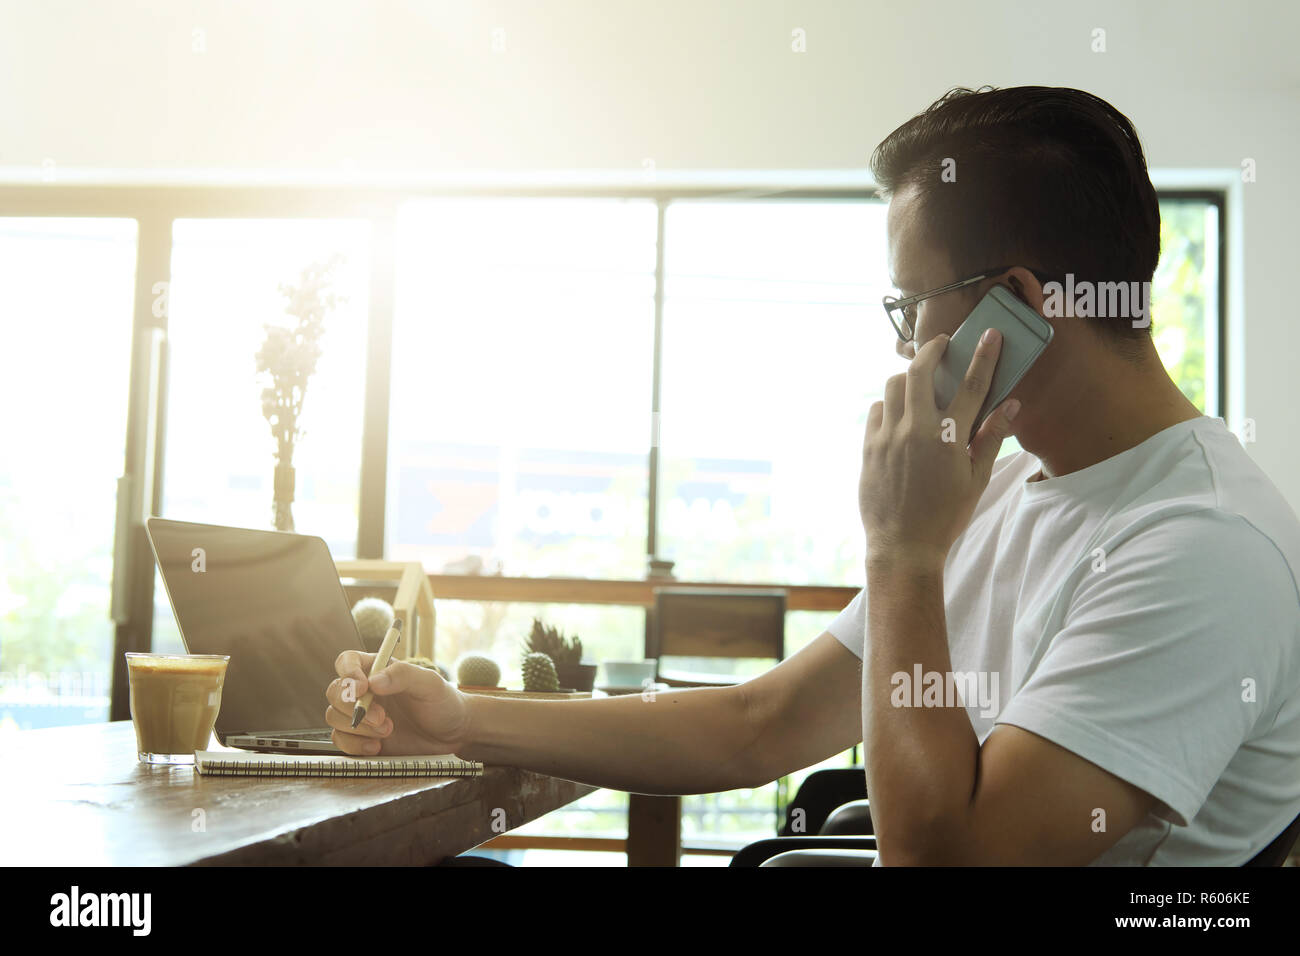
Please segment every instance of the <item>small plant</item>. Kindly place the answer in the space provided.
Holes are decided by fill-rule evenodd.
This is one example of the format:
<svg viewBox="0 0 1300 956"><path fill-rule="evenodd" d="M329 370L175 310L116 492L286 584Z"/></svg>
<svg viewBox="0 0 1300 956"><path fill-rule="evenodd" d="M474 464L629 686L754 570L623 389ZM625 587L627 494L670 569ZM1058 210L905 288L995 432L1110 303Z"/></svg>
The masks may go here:
<svg viewBox="0 0 1300 956"><path fill-rule="evenodd" d="M556 628L545 625L540 619L534 618L531 633L525 644L524 653L540 652L549 655L558 671L564 671L581 663L583 651L582 642L576 635L567 640Z"/></svg>
<svg viewBox="0 0 1300 956"><path fill-rule="evenodd" d="M528 692L554 692L559 690L559 682L554 663L548 654L541 652L531 652L525 656L522 669L523 673L524 690Z"/></svg>
<svg viewBox="0 0 1300 956"><path fill-rule="evenodd" d="M499 666L494 659L486 655L480 654L466 654L459 661L457 667L457 680L460 685L475 687L495 687L499 685L501 675Z"/></svg>
<svg viewBox="0 0 1300 956"><path fill-rule="evenodd" d="M372 646L381 644L395 618L395 612L388 602L376 597L366 597L356 602L352 609L352 614L364 644Z"/></svg>

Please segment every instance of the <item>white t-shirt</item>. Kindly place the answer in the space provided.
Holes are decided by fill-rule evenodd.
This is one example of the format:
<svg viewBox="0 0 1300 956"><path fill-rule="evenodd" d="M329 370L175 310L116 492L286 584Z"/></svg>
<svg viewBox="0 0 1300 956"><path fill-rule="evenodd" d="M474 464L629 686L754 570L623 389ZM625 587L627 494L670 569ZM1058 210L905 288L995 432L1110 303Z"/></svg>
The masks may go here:
<svg viewBox="0 0 1300 956"><path fill-rule="evenodd" d="M961 696L981 745L997 723L1013 724L1047 738L1158 798L1158 803L1142 822L1094 861L1094 865L1240 865L1256 855L1300 813L1300 520L1221 420L1204 416L1168 427L1137 446L1075 473L1034 482L1040 462L1024 451L1000 459L968 525L949 553L943 579L952 672L977 672L987 693ZM828 627L831 633L861 658L866 632L865 588Z"/></svg>

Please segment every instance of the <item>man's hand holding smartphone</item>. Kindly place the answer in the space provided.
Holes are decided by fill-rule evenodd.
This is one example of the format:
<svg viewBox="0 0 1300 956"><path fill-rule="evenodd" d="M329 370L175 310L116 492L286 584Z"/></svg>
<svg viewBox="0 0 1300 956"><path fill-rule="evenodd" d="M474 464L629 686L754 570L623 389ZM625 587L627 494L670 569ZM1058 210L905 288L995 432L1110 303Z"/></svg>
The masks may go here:
<svg viewBox="0 0 1300 956"><path fill-rule="evenodd" d="M1002 403L983 423L968 446L964 438L971 434L991 386L1002 347L1002 336L996 328L981 336L960 386L948 406L940 408L936 400L934 374L950 342L944 334L928 341L917 352L907 371L887 380L884 399L873 404L868 416L859 489L860 511L867 539L868 563L876 559L941 572L951 546L965 528L979 498L988 482L994 461L1021 403L1015 399Z"/></svg>

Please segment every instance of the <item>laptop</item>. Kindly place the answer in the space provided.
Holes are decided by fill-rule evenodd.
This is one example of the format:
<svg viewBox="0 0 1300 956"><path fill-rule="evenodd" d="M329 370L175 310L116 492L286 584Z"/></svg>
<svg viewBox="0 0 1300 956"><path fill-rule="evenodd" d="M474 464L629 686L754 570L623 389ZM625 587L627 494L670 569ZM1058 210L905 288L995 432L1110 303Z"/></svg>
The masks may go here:
<svg viewBox="0 0 1300 956"><path fill-rule="evenodd" d="M337 677L333 663L343 650L364 650L338 573L325 541L316 536L203 524L148 517L146 529L187 653L230 655L214 732L222 745L255 751L340 754L324 721L327 686Z"/></svg>

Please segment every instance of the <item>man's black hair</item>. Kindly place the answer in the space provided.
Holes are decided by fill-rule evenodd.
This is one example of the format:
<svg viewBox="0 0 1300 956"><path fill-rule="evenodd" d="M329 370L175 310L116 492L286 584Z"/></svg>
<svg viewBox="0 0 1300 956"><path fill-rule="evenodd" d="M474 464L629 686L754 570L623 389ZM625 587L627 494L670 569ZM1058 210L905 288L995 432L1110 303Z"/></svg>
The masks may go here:
<svg viewBox="0 0 1300 956"><path fill-rule="evenodd" d="M1143 282L1152 280L1160 253L1160 211L1139 138L1131 122L1106 101L1078 89L1030 86L999 89L988 86L975 90L957 87L888 135L874 150L869 166L883 198L910 186L918 190L920 220L934 246L947 250L958 279L1004 263L1033 267L1061 278L1072 272L1076 282ZM1083 319L1108 334L1124 353L1133 354L1150 328L1133 328L1130 319L1112 318Z"/></svg>

